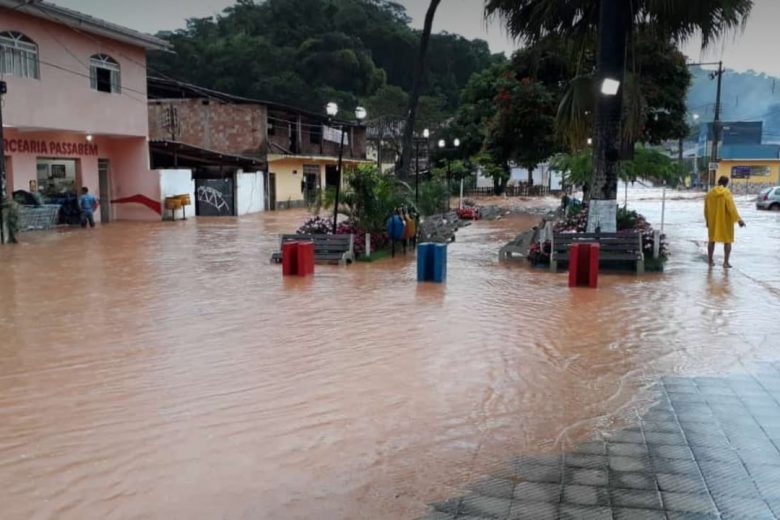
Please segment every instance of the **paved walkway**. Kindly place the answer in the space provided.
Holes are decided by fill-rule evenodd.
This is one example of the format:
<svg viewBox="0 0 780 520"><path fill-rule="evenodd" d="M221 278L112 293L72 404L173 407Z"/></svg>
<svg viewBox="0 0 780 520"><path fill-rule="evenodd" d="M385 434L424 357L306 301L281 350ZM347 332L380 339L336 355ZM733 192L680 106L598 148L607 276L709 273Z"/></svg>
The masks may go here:
<svg viewBox="0 0 780 520"><path fill-rule="evenodd" d="M469 494L434 505L426 520L475 520L483 518L521 520L574 519L591 520L630 520L780 519L780 362L751 375L692 378L670 377L662 379L660 401L644 415L637 426L620 431L604 441L583 443L568 453L524 457L514 460L506 472L472 483Z"/></svg>

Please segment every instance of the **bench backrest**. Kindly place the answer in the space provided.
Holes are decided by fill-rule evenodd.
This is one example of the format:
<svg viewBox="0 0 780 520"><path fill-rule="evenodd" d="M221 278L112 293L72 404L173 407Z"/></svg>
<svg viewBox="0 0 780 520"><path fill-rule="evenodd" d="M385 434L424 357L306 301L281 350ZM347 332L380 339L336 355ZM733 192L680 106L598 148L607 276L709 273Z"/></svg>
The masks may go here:
<svg viewBox="0 0 780 520"><path fill-rule="evenodd" d="M293 241L310 241L314 243L315 252L350 252L353 246L353 235L349 234L327 235L323 234L303 235L288 234L282 235L281 242L283 243Z"/></svg>
<svg viewBox="0 0 780 520"><path fill-rule="evenodd" d="M619 233L554 233L553 238L553 251L557 253L567 253L570 245L580 242L598 242L602 251L621 251L642 252L642 244L641 233L634 231L631 232Z"/></svg>

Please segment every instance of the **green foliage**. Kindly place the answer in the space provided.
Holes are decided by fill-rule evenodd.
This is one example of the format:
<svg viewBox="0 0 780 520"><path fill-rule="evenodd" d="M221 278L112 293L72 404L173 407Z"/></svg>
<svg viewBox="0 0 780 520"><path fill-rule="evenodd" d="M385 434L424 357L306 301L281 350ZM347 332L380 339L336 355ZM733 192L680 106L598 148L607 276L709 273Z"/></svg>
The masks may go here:
<svg viewBox="0 0 780 520"><path fill-rule="evenodd" d="M461 140L461 149L465 156L474 156L483 151L486 137L487 124L497 113L495 99L498 93L498 85L501 78L505 76L510 69L507 63L495 64L472 76L463 90L460 107L453 126L455 131Z"/></svg>
<svg viewBox="0 0 780 520"><path fill-rule="evenodd" d="M488 126L485 144L487 149L493 150L492 155L501 159L505 162L512 162L525 168L532 172L538 164L548 159L555 151L554 135L555 131L555 101L552 95L542 83L527 78L519 81L513 76L505 76L499 85L499 90L496 100L499 111Z"/></svg>
<svg viewBox="0 0 780 520"><path fill-rule="evenodd" d="M346 189L340 194L339 205L339 212L347 216L350 222L363 231L374 233L383 231L387 217L400 207L411 207L413 203L413 195L409 187L393 178L380 174L375 165L362 165L353 170L346 173ZM332 208L335 201L335 190L326 190L323 196L320 208Z"/></svg>
<svg viewBox="0 0 780 520"><path fill-rule="evenodd" d="M408 69L416 60L421 32L410 27L410 20L403 6L391 0L239 0L217 17L189 19L185 29L160 34L174 45L175 53L154 52L148 57L151 75L160 74L237 95L289 104L319 112L327 101L334 99L343 101L345 111L353 108L360 99L371 99L387 85L399 88L404 94L411 89L412 77ZM432 35L429 53L429 70L423 84L423 92L434 112L451 113L458 106L460 92L473 73L481 70L498 58L491 56L487 43L480 40L471 41L453 34ZM396 105L388 102L370 109L371 118L397 113ZM397 102L399 98L396 90L392 94Z"/></svg>
<svg viewBox="0 0 780 520"><path fill-rule="evenodd" d="M677 41L685 41L698 34L702 36L703 47L708 46L724 34L745 24L753 5L753 0L698 0L678 1L656 0L636 0L631 4L635 24L650 20L656 37ZM600 1L596 0L486 0L486 13L501 16L505 21L510 34L528 43L536 43L550 33L558 33L565 37L580 40L595 31L598 24Z"/></svg>
<svg viewBox="0 0 780 520"><path fill-rule="evenodd" d="M636 146L633 160L621 162L619 168L620 179L627 182L632 182L642 178L658 182L664 181L673 185L679 184L688 174L686 168L665 154L655 149ZM566 184L576 186L588 185L591 181L593 170L593 159L591 150L583 150L576 152L556 155L551 162L551 167L564 173L564 180Z"/></svg>
<svg viewBox="0 0 780 520"><path fill-rule="evenodd" d="M577 152L560 154L554 156L551 162L551 167L563 173L564 183L570 186L582 186L591 182L593 171L593 156L591 150L582 150Z"/></svg>
<svg viewBox="0 0 780 520"><path fill-rule="evenodd" d="M439 180L435 179L420 184L419 199L417 206L419 214L423 216L429 216L446 211L447 204L447 200L449 196L447 184Z"/></svg>
<svg viewBox="0 0 780 520"><path fill-rule="evenodd" d="M500 164L496 162L489 152L484 151L471 158L481 171L483 176L492 179L494 184L494 194L501 195L504 191L511 176L509 168L506 163Z"/></svg>

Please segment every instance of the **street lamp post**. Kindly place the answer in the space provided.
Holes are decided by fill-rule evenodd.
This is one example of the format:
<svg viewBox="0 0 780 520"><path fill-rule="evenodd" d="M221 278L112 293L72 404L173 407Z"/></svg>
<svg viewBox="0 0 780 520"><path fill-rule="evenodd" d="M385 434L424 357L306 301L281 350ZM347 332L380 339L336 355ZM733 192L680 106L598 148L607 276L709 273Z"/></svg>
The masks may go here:
<svg viewBox="0 0 780 520"><path fill-rule="evenodd" d="M450 210L451 182L451 158L448 153L446 160L447 160L447 209ZM456 138L452 141L452 146L448 146L445 139L440 139L438 142L438 146L441 151L445 151L450 152L459 148L460 144L460 140ZM461 179L462 184L463 179ZM462 192L461 197L462 199Z"/></svg>
<svg viewBox="0 0 780 520"><path fill-rule="evenodd" d="M418 138L415 143L416 147L416 155L415 168L416 172L415 181L415 205L419 205L419 178L420 174L419 163L419 155L421 138ZM423 130L423 136L422 140L427 143L430 137L430 132L427 128ZM430 156L428 159L430 163Z"/></svg>
<svg viewBox="0 0 780 520"><path fill-rule="evenodd" d="M335 236L337 231L338 221L338 211L339 207L342 178L342 172L343 158L345 131L345 123L339 124L340 136L340 141L337 168L337 177L334 207L333 226L332 231ZM339 110L338 103L331 102L326 105L326 112L329 117L331 123L338 114ZM367 111L362 107L355 108L355 119L359 125L367 116Z"/></svg>

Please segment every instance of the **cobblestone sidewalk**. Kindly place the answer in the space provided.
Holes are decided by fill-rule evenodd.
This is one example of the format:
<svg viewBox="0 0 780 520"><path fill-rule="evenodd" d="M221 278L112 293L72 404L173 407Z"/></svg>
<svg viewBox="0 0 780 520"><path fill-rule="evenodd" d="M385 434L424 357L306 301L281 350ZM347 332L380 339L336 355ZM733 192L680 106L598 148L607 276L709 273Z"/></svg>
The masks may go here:
<svg viewBox="0 0 780 520"><path fill-rule="evenodd" d="M506 471L470 484L468 494L434 505L426 520L472 520L487 519L520 520L576 519L589 520L637 520L780 519L780 364L773 364L754 374L723 377L690 378L672 377L662 378L660 400L641 420L637 426L618 432L605 441L583 443L569 453L520 457L513 461Z"/></svg>

